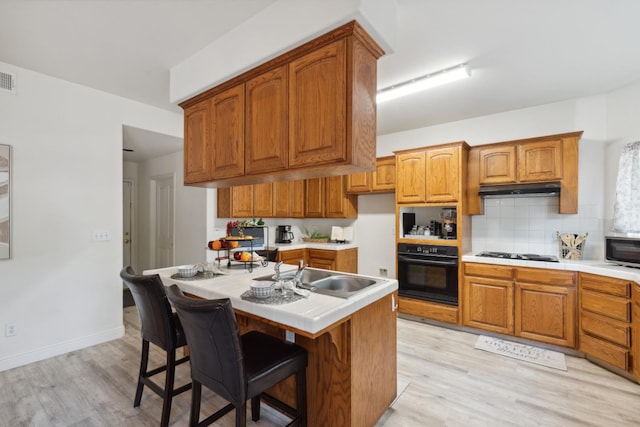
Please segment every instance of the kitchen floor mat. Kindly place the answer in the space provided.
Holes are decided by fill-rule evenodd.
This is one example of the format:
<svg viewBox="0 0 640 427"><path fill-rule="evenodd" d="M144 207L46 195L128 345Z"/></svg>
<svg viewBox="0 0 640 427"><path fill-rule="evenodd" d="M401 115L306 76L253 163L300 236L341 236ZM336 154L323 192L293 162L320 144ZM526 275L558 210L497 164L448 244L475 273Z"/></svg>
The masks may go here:
<svg viewBox="0 0 640 427"><path fill-rule="evenodd" d="M567 370L565 355L561 353L532 346L481 335L475 344L475 348L481 350L544 366L560 370Z"/></svg>

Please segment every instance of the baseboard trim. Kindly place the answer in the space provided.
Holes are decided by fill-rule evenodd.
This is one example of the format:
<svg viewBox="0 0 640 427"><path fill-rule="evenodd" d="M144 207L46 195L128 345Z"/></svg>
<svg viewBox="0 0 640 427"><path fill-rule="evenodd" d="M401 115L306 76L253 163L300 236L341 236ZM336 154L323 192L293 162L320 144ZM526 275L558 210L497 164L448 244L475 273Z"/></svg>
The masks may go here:
<svg viewBox="0 0 640 427"><path fill-rule="evenodd" d="M46 359L77 350L120 338L124 335L125 331L124 324L112 329L104 331L91 335L66 341L14 355L7 356L0 359L0 372Z"/></svg>

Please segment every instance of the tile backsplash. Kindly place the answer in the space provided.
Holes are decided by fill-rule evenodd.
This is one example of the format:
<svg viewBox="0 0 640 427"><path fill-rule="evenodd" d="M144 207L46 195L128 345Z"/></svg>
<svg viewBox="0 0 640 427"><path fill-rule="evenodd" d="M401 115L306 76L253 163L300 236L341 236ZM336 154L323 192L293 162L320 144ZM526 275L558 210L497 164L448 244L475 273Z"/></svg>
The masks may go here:
<svg viewBox="0 0 640 427"><path fill-rule="evenodd" d="M579 205L578 214L558 214L559 197L519 197L517 198L488 198L484 200L484 215L476 215L472 217L472 251L476 253L482 251L497 251L523 253L533 253L560 256L560 244L556 233L588 234L584 248L583 259L599 260L603 258L603 208L601 204L589 204Z"/></svg>

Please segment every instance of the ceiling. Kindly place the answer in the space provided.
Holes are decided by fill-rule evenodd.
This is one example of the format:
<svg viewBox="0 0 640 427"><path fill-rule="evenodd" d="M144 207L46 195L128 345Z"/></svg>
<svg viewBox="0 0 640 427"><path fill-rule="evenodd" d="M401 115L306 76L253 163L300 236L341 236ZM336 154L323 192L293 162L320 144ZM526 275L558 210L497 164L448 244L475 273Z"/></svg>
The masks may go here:
<svg viewBox="0 0 640 427"><path fill-rule="evenodd" d="M636 0L482 0L397 0L398 30L395 52L381 58L378 63L378 88L384 87L464 62L469 64L472 78L378 105L378 135L607 92L640 79L640 26L636 23L640 12L640 2ZM0 8L0 61L39 72L169 110L180 112L180 108L169 103L169 70L276 0L164 0L160 1L144 0L1 0ZM133 128L124 128L125 148L133 148L138 155L126 154L125 159L135 161L181 149L181 139Z"/></svg>

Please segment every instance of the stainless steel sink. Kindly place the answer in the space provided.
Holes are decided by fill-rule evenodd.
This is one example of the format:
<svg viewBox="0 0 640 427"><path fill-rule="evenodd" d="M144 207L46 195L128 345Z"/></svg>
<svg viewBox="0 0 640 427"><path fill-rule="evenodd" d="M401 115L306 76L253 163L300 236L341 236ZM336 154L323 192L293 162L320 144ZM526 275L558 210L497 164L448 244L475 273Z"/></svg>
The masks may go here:
<svg viewBox="0 0 640 427"><path fill-rule="evenodd" d="M329 295L343 298L347 298L368 287L375 284L380 283L384 279L376 280L343 273L307 268L302 272L302 287L317 293ZM255 280L262 281L276 281L273 274L267 275L255 278ZM296 270L281 273L281 278L294 278Z"/></svg>

